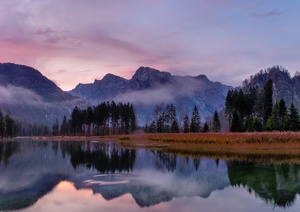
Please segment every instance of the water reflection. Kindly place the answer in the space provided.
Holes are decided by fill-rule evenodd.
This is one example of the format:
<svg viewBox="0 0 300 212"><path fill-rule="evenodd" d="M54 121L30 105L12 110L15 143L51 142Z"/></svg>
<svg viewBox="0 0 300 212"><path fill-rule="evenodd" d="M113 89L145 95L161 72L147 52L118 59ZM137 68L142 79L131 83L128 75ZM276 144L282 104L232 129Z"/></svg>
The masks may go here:
<svg viewBox="0 0 300 212"><path fill-rule="evenodd" d="M12 141L7 141L5 142L0 142L0 164L3 163L6 165L9 163L9 159L15 152L19 151L19 147L18 143L16 143Z"/></svg>
<svg viewBox="0 0 300 212"><path fill-rule="evenodd" d="M112 173L126 171L128 172L132 170L135 159L135 150L124 149L119 147L115 144L111 143L105 144L106 143L92 142L81 143L77 142L61 142L61 149L64 154L69 154L71 158L70 160L72 165L75 169L81 165L85 165L87 169L94 168L101 173Z"/></svg>
<svg viewBox="0 0 300 212"><path fill-rule="evenodd" d="M268 204L284 208L292 206L296 200L296 196L300 193L300 165L285 164L279 165L271 164L267 165L261 164L248 163L230 162L228 165L228 174L230 181L231 185L243 186L247 187L249 192L254 192Z"/></svg>
<svg viewBox="0 0 300 212"><path fill-rule="evenodd" d="M163 203L172 209L182 197L187 201L197 200L194 204L202 202L199 198L208 202L215 198L215 194L221 194L229 189L233 191L227 194L235 200L247 193L247 198L252 198L255 193L255 204L250 205L250 209L261 206L262 202L271 209L275 207L292 209L296 208L297 196L300 191L300 166L296 164L282 164L284 165L231 162L201 158L181 157L164 153L159 151L123 149L114 143L66 141L60 142L55 141L51 142L41 141L22 140L14 142L0 142L0 210L19 210L34 205L39 201L53 195L57 189L57 185L62 188L60 182L71 182L78 191L91 190L95 196L99 195L109 203L121 199L129 194L139 208L152 209ZM238 202L235 204L247 205L246 202ZM217 203L212 203L211 207L215 208ZM218 205L222 205L221 198Z"/></svg>

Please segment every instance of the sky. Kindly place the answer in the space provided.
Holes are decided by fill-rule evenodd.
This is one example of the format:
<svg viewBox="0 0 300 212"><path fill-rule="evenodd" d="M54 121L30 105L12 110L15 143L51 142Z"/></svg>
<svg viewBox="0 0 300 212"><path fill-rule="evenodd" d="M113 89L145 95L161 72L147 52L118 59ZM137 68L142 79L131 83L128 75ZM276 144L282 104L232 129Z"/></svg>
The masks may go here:
<svg viewBox="0 0 300 212"><path fill-rule="evenodd" d="M147 66L176 75L183 76L187 75L194 76L205 74L211 80L234 86L240 85L243 80L263 69L277 65L282 65L293 75L296 71L300 71L300 29L299 25L300 15L300 1L286 0L113 0L0 0L0 63L9 62L31 66L53 81L64 90L71 90L79 83L91 83L96 79L102 79L108 72L129 79L140 66Z"/></svg>

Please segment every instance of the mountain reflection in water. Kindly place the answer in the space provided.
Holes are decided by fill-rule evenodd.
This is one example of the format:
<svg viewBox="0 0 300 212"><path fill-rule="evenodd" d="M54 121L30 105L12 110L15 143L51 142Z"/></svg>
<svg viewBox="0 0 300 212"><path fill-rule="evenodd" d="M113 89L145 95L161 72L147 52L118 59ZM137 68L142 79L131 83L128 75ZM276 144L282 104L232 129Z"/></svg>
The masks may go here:
<svg viewBox="0 0 300 212"><path fill-rule="evenodd" d="M209 200L213 192L234 189L240 191L240 187L250 195L254 193L257 199L264 202L270 208L293 209L300 191L300 166L296 164L284 164L280 165L247 163L197 158L181 157L164 153L160 151L124 149L115 143L90 141L91 142L66 141L54 142L25 140L20 141L0 142L0 210L20 210L36 204L38 200L42 201L47 196L51 195L57 190L56 186L63 182L71 182L78 191L89 189L95 195L100 193L104 200L109 201L125 197L130 194L137 206L150 209L164 202L169 204L180 201L183 197L187 200L192 200L196 197ZM228 195L241 195L236 192ZM218 201L212 207L218 205Z"/></svg>

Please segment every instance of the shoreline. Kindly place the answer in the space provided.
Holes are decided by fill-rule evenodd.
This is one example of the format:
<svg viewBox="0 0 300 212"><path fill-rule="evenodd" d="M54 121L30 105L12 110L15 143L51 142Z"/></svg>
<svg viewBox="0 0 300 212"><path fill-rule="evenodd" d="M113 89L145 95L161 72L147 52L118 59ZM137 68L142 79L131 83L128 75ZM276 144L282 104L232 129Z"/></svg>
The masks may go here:
<svg viewBox="0 0 300 212"><path fill-rule="evenodd" d="M221 159L245 161L250 161L267 163L274 162L287 162L300 163L300 132L273 132L251 133L190 133L186 134L182 133L170 134L172 133L160 134L142 134L120 135L94 136L57 136L25 137L29 139L49 141L104 141L116 142L125 148L159 150L168 153L185 156L194 157L205 157L217 159ZM19 140L23 138L15 138Z"/></svg>

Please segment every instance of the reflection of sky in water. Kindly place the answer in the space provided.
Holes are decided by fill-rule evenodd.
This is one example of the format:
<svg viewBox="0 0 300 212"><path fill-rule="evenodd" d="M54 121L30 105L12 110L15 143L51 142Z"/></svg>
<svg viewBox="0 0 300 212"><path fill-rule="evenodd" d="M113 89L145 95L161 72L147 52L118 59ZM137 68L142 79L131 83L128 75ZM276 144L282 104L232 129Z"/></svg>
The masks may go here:
<svg viewBox="0 0 300 212"><path fill-rule="evenodd" d="M250 212L255 211L257 212L272 211L274 206L270 205L266 205L262 200L258 199L253 195L250 195L244 188L228 187L221 191L216 191L211 194L209 198L193 197L174 198L171 202L164 203L160 203L151 207L141 209L135 202L130 194L123 195L110 201L105 200L100 194L93 194L92 190L86 189L76 190L71 182L63 181L49 194L40 199L35 205L22 211L32 212L43 211L71 211L75 212L84 211L144 211L215 211L229 212L236 211ZM299 211L300 206L299 201L299 197L297 197L297 202L292 209L290 208L286 211ZM285 209L275 208L274 211L283 211Z"/></svg>
<svg viewBox="0 0 300 212"><path fill-rule="evenodd" d="M93 142L89 144L78 142L53 143L49 142L23 142L16 145L0 144L0 210L14 207L23 211L149 211L273 211L285 211L283 207L275 207L271 198L277 198L277 202L282 202L280 195L282 190L293 197L297 195L291 207L285 208L289 211L299 211L300 207L299 203L300 171L300 165L282 166L262 165L227 162L223 160L197 159L174 156L155 151L142 150L132 151L126 151L117 146ZM245 187L231 186L231 184L240 185L248 185ZM250 194L248 186L253 190ZM271 190L275 194L270 194Z"/></svg>

